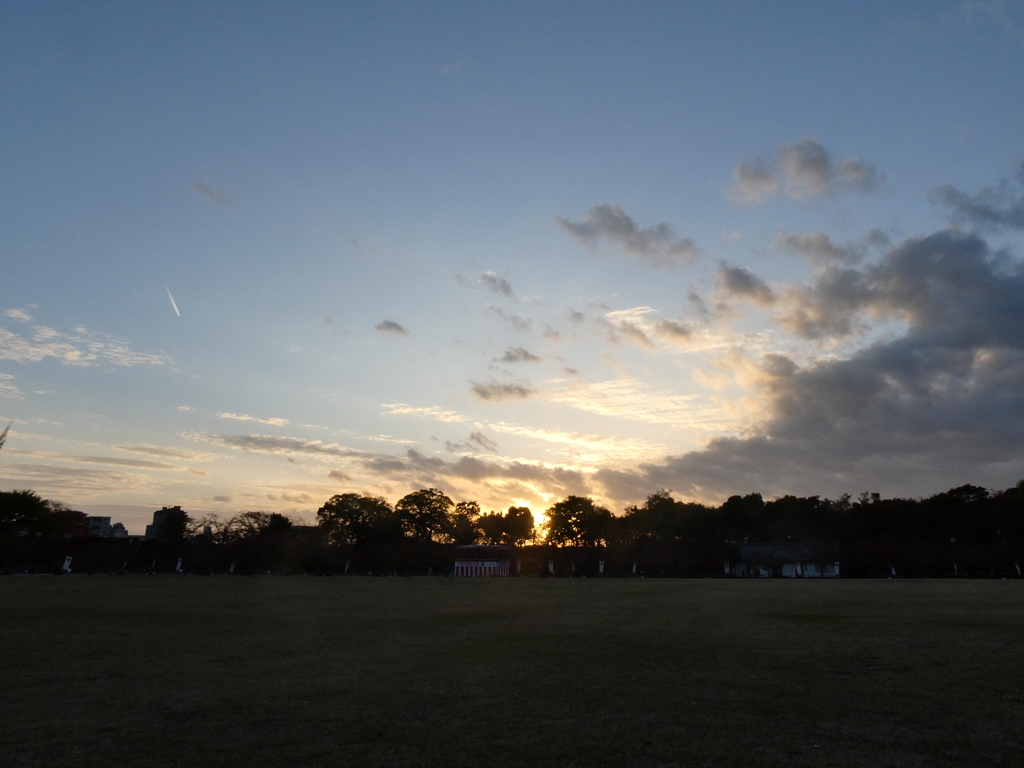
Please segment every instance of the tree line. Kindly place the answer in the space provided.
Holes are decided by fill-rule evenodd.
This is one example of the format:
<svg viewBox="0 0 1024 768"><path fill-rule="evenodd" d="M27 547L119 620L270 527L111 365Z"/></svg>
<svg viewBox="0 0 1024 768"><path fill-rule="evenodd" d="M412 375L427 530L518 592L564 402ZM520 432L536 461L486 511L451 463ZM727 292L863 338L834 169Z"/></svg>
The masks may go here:
<svg viewBox="0 0 1024 768"><path fill-rule="evenodd" d="M80 568L98 571L172 571L180 560L191 572L392 573L450 573L456 545L480 543L514 546L520 571L526 574L701 576L724 575L723 563L740 561L754 544L801 544L802 551L823 562L842 561L845 576L1016 575L1019 562L1024 561L1024 483L998 492L967 484L923 499L884 498L872 493L828 499L787 495L767 501L758 493L732 496L719 506L680 501L664 490L651 494L641 505L630 505L617 515L588 497L570 496L549 506L544 527L537 526L530 508L511 506L504 512L483 512L476 501L455 501L436 488L416 490L393 504L381 497L357 492L332 496L317 511L315 526L300 525L284 514L248 510L226 518L210 515L195 518L182 511L166 515L157 538L150 540L91 540L85 514L27 491L0 492L0 567L5 571L46 570L71 555Z"/></svg>

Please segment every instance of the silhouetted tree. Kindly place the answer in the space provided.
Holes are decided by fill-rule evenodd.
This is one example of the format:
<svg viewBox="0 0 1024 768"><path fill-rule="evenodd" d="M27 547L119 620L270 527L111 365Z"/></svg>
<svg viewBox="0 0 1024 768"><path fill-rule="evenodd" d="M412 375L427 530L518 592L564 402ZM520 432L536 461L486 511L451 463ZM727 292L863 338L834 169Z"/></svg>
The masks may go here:
<svg viewBox="0 0 1024 768"><path fill-rule="evenodd" d="M52 529L53 512L49 504L34 492L29 490L17 490L6 492L0 492L0 535L15 536L48 536Z"/></svg>
<svg viewBox="0 0 1024 768"><path fill-rule="evenodd" d="M486 544L519 545L534 538L534 519L530 510L526 507L520 507L510 506L505 514L494 512L482 515L478 518L478 525L481 535L481 540Z"/></svg>
<svg viewBox="0 0 1024 768"><path fill-rule="evenodd" d="M506 525L504 516L496 511L491 513L483 514L478 518L478 526L481 536L481 541L486 544L496 545L505 543L504 541L506 534L505 529Z"/></svg>
<svg viewBox="0 0 1024 768"><path fill-rule="evenodd" d="M502 543L515 546L534 539L535 533L535 525L533 515L529 508L510 506L504 517L504 531L505 539Z"/></svg>
<svg viewBox="0 0 1024 768"><path fill-rule="evenodd" d="M411 538L421 541L433 541L445 543L450 542L451 522L454 502L435 487L412 492L399 500L395 506L395 511L399 518L405 531Z"/></svg>
<svg viewBox="0 0 1024 768"><path fill-rule="evenodd" d="M480 537L478 522L481 516L479 504L475 501L463 501L456 504L450 519L448 537L453 544L466 545L476 543Z"/></svg>
<svg viewBox="0 0 1024 768"><path fill-rule="evenodd" d="M318 525L327 530L330 543L335 544L364 544L372 542L381 543L398 540L403 537L402 523L387 500L381 497L355 493L348 493L334 496L317 511Z"/></svg>
<svg viewBox="0 0 1024 768"><path fill-rule="evenodd" d="M613 517L608 509L595 504L589 497L568 496L565 500L555 503L547 512L548 522L546 543L561 546L582 546L593 547L606 542Z"/></svg>

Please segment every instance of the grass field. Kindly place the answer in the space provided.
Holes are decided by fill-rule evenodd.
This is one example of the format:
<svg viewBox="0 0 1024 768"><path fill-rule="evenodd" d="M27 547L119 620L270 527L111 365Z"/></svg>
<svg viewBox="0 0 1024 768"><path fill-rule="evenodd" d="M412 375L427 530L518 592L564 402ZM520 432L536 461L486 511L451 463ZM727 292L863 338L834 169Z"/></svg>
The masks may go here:
<svg viewBox="0 0 1024 768"><path fill-rule="evenodd" d="M415 766L959 766L1024 765L1024 583L1017 581L797 581L232 577L37 577L0 578L0 763L4 766Z"/></svg>

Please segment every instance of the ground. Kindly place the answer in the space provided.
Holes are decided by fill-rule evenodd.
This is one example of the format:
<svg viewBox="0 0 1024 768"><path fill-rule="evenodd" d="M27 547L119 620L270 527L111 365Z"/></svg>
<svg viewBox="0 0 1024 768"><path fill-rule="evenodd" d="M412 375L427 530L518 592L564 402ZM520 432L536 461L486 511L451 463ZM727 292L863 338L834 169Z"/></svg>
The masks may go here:
<svg viewBox="0 0 1024 768"><path fill-rule="evenodd" d="M1024 746L1024 581L878 581L579 579L496 579L317 577L77 576L0 578L0 761L6 767L49 766L429 766L929 766L1019 765Z"/></svg>

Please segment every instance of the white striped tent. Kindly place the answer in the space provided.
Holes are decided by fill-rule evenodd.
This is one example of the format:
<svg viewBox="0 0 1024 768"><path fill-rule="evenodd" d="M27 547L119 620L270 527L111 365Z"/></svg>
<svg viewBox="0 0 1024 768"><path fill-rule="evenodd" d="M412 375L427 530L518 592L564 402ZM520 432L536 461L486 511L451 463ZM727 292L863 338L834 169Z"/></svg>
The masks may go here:
<svg viewBox="0 0 1024 768"><path fill-rule="evenodd" d="M468 577L491 576L512 576L512 548L507 546L489 545L465 545L456 547L455 576Z"/></svg>

